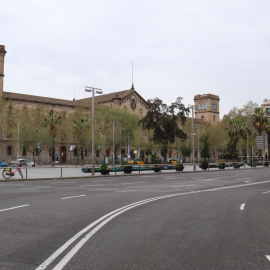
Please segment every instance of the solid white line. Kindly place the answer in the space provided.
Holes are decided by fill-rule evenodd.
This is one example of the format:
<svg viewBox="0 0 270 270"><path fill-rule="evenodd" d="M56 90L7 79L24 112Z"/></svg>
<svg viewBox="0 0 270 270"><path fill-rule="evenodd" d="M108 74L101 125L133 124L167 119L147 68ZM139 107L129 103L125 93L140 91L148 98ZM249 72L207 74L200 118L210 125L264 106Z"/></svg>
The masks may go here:
<svg viewBox="0 0 270 270"><path fill-rule="evenodd" d="M99 186L103 186L103 184L97 184L95 185L83 185L80 187L92 187L93 186L94 187Z"/></svg>
<svg viewBox="0 0 270 270"><path fill-rule="evenodd" d="M23 205L10 208L0 210L0 212L11 210L24 207L29 206L29 204L25 205Z"/></svg>
<svg viewBox="0 0 270 270"><path fill-rule="evenodd" d="M116 180L95 180L97 181L92 181L95 182L112 182Z"/></svg>
<svg viewBox="0 0 270 270"><path fill-rule="evenodd" d="M76 198L85 196L87 195L77 195L79 196L75 196L60 198L63 200L72 198Z"/></svg>
<svg viewBox="0 0 270 270"><path fill-rule="evenodd" d="M270 183L270 180L266 180L268 181L246 184L242 184L231 186L216 188L204 190L185 192L167 195L162 196L148 199L131 204L115 210L111 212L100 218L86 227L75 235L57 250L35 270L43 270L46 268L61 254L74 242L81 236L88 231L93 227L96 226L96 227L80 240L77 244L58 264L53 270L61 270L76 253L84 244L88 239L113 218L130 209L137 206L154 201L179 196L188 195L206 192L210 192L240 187L244 187L253 185L257 185L261 184ZM100 223L97 227L96 225L99 223ZM99 222L103 221L102 223Z"/></svg>
<svg viewBox="0 0 270 270"><path fill-rule="evenodd" d="M242 205L241 203L240 210L244 210L245 206L245 203L243 203Z"/></svg>
<svg viewBox="0 0 270 270"><path fill-rule="evenodd" d="M122 191L114 191L117 192L133 192L137 190L124 190Z"/></svg>
<svg viewBox="0 0 270 270"><path fill-rule="evenodd" d="M126 185L125 184L127 185L141 183L148 183L146 182L131 182L129 183L122 183L122 185Z"/></svg>
<svg viewBox="0 0 270 270"><path fill-rule="evenodd" d="M172 187L181 187L190 186L194 186L196 184L192 184L188 185L181 185L169 186Z"/></svg>

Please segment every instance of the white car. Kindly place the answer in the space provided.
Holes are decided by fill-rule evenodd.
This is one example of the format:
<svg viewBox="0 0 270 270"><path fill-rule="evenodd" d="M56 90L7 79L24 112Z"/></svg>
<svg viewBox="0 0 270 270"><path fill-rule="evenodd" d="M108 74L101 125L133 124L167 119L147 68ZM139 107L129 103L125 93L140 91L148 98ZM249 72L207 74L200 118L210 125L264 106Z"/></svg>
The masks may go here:
<svg viewBox="0 0 270 270"><path fill-rule="evenodd" d="M11 166L21 167L24 166L30 167L34 167L38 164L35 164L29 160L25 159L17 159L13 161L11 161Z"/></svg>

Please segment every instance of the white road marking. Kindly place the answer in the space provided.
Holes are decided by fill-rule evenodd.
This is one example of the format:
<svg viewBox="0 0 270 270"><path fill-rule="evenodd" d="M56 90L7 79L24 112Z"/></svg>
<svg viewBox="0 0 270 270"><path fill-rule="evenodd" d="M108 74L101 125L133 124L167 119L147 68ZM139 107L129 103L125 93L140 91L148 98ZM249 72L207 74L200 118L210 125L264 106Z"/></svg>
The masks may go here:
<svg viewBox="0 0 270 270"><path fill-rule="evenodd" d="M239 179L236 179L236 181L249 180L251 180L251 178L243 178Z"/></svg>
<svg viewBox="0 0 270 270"><path fill-rule="evenodd" d="M53 269L56 270L61 270L71 259L90 238L106 224L111 220L121 214L133 208L144 204L163 199L169 198L186 195L223 190L234 188L250 186L263 184L270 183L270 179L266 181L246 184L242 184L204 190L185 192L173 194L166 195L152 198L136 202L115 210L105 215L92 223L76 234L57 250L35 270L43 270L46 268L61 254L74 242L85 233L88 232L88 234L83 237L65 256ZM96 225L96 227L90 231L89 230Z"/></svg>
<svg viewBox="0 0 270 270"><path fill-rule="evenodd" d="M87 195L79 195L77 196L73 196L61 198L63 200L73 198L83 197Z"/></svg>
<svg viewBox="0 0 270 270"><path fill-rule="evenodd" d="M270 262L270 255L266 255L266 257Z"/></svg>
<svg viewBox="0 0 270 270"><path fill-rule="evenodd" d="M181 185L169 186L172 187L181 187L190 186L194 186L196 184L192 184L188 185Z"/></svg>
<svg viewBox="0 0 270 270"><path fill-rule="evenodd" d="M127 185L141 183L148 183L146 182L132 182L130 183L122 183L122 185L126 185L125 184Z"/></svg>
<svg viewBox="0 0 270 270"><path fill-rule="evenodd" d="M261 193L264 194L270 193L270 191L268 191L266 192Z"/></svg>
<svg viewBox="0 0 270 270"><path fill-rule="evenodd" d="M43 189L46 188L44 189L51 188L53 187L39 187L35 186L37 187L29 187L19 188L22 189Z"/></svg>
<svg viewBox="0 0 270 270"><path fill-rule="evenodd" d="M93 186L94 187L99 186L103 186L103 184L97 184L95 185L83 185L80 187L92 187Z"/></svg>
<svg viewBox="0 0 270 270"><path fill-rule="evenodd" d="M135 192L137 190L123 190L121 191L114 191L117 192Z"/></svg>
<svg viewBox="0 0 270 270"><path fill-rule="evenodd" d="M240 210L244 210L245 206L245 203L243 203L242 205L241 203Z"/></svg>
<svg viewBox="0 0 270 270"><path fill-rule="evenodd" d="M18 206L5 209L0 210L0 212L11 210L12 210L24 207L29 206L29 204L25 205L22 205Z"/></svg>
<svg viewBox="0 0 270 270"><path fill-rule="evenodd" d="M92 181L95 182L112 182L116 180L95 180L97 181Z"/></svg>

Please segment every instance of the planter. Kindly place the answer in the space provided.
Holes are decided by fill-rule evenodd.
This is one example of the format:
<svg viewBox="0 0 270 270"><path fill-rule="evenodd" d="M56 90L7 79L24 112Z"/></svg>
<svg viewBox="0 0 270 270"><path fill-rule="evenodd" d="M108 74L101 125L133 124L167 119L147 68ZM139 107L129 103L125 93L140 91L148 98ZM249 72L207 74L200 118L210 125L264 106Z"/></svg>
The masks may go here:
<svg viewBox="0 0 270 270"><path fill-rule="evenodd" d="M160 167L155 167L152 169L156 172L160 172L161 171Z"/></svg>
<svg viewBox="0 0 270 270"><path fill-rule="evenodd" d="M219 169L225 169L225 166L218 166Z"/></svg>
<svg viewBox="0 0 270 270"><path fill-rule="evenodd" d="M131 174L132 171L132 167L131 166L127 166L123 168L124 174Z"/></svg>
<svg viewBox="0 0 270 270"><path fill-rule="evenodd" d="M270 162L269 161L265 161L264 164L264 166L269 167Z"/></svg>
<svg viewBox="0 0 270 270"><path fill-rule="evenodd" d="M102 169L98 171L103 175L109 175L110 170L108 169Z"/></svg>
<svg viewBox="0 0 270 270"><path fill-rule="evenodd" d="M183 171L184 167L182 166L180 167L176 167L176 171Z"/></svg>

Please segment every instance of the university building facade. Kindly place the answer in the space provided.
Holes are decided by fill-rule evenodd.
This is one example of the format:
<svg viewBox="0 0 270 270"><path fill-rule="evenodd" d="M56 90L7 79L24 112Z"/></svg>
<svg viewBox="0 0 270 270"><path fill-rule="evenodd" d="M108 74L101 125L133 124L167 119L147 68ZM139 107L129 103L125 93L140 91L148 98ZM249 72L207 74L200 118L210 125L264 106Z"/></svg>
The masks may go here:
<svg viewBox="0 0 270 270"><path fill-rule="evenodd" d="M78 107L82 107L90 112L92 103L91 98L80 99L72 101L32 95L14 93L4 91L4 62L6 53L5 46L0 45L0 98L13 106L24 107L31 109L35 109L41 106L45 107L56 112L66 112L64 113L74 112ZM109 106L115 108L119 108L135 114L141 118L146 115L148 103L134 88L133 83L131 89L95 96L95 104ZM197 95L194 97L195 109L195 118L212 123L219 123L219 97L211 94L207 94L205 95ZM14 141L9 139L2 131L0 139L0 159L9 162L17 157L17 145ZM74 163L76 159L73 152L70 149L70 145L59 145L56 150L59 157L59 162L66 163ZM44 149L42 153L42 163L50 163L51 158L49 154L49 150ZM20 158L29 158L31 157L20 148ZM86 162L90 160L90 156L86 157Z"/></svg>

